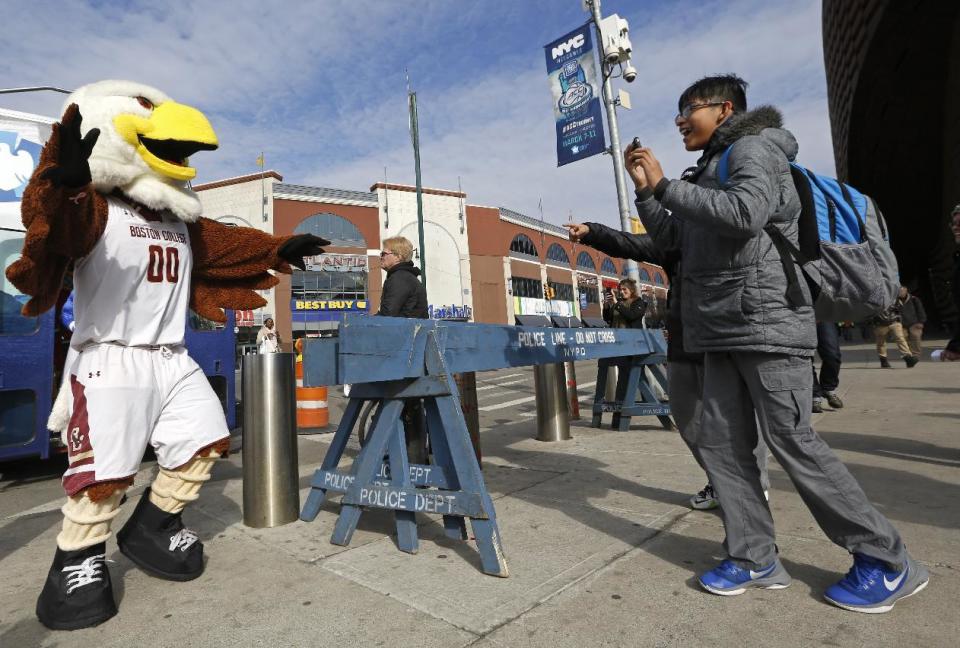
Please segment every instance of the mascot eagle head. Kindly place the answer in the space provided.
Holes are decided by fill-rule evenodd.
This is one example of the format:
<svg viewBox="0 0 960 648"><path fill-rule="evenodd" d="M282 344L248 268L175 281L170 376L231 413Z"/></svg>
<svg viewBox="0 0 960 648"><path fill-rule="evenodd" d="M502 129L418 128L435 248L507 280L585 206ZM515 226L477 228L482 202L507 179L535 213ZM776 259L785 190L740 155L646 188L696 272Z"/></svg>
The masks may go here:
<svg viewBox="0 0 960 648"><path fill-rule="evenodd" d="M89 159L93 187L104 194L119 189L127 196L154 210L168 210L185 222L194 222L199 218L201 211L200 200L187 184L197 173L189 164L189 157L199 150L215 150L218 146L217 137L208 119L197 109L175 102L162 92L147 85L129 81L107 80L83 86L69 96L65 105L77 104L82 118L82 136L95 127L101 131Z"/></svg>

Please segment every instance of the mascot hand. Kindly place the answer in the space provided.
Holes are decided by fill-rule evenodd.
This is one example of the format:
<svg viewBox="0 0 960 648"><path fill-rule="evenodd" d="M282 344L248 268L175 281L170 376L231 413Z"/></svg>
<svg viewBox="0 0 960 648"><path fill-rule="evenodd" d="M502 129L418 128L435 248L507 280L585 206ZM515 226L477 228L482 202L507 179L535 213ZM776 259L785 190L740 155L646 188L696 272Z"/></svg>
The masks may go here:
<svg viewBox="0 0 960 648"><path fill-rule="evenodd" d="M88 159L100 134L100 130L96 128L90 130L85 136L81 138L81 129L82 117L75 103L68 108L60 124L55 126L59 134L59 148L57 160L57 164L47 170L40 176L44 179L49 179L54 185L72 188L85 186L91 182L91 175Z"/></svg>
<svg viewBox="0 0 960 648"><path fill-rule="evenodd" d="M277 254L285 261L301 270L306 268L302 257L315 256L322 254L325 250L320 246L329 245L331 242L311 234L303 234L293 236L280 246Z"/></svg>

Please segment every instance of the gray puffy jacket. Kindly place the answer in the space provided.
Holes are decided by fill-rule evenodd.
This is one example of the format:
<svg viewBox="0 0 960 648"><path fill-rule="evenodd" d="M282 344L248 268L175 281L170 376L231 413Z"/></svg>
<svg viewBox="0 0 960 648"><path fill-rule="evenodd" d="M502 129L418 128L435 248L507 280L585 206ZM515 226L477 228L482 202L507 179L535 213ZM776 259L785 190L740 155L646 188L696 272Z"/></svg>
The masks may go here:
<svg viewBox="0 0 960 648"><path fill-rule="evenodd" d="M680 249L683 261L681 309L684 326L684 349L694 352L721 351L755 351L812 357L817 342L812 306L792 307L786 295L788 285L781 258L764 228L770 222L796 245L800 201L791 177L789 162L795 158L798 147L794 136L782 128L782 117L776 109L766 106L732 116L717 129L689 182L677 180L661 183L656 196L638 202L639 217L661 249ZM715 169L722 152L731 145L727 184L721 189ZM801 280L806 305L812 303L806 283Z"/></svg>

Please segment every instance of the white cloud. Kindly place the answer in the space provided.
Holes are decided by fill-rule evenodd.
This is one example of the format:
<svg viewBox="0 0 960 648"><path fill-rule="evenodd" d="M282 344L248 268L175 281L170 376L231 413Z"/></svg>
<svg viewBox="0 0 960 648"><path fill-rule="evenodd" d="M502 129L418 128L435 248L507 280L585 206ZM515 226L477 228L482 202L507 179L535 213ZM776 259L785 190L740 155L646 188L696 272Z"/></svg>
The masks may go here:
<svg viewBox="0 0 960 648"><path fill-rule="evenodd" d="M213 2L187 1L163 6L136 0L119 9L117 3L30 2L4 12L18 17L16 28L0 44L0 75L7 86L52 84L71 87L103 78L130 78L150 83L208 112L221 138L221 150L196 159L201 181L251 172L258 152L289 181L363 190L382 178L385 165L391 181L413 183L413 170L402 68L410 67L420 103L423 175L426 186L455 187L459 175L470 202L505 206L535 216L541 195L547 220L563 222L570 211L578 219L619 222L610 158L602 155L557 169L550 99L541 46L585 18L575 7L555 11L570 23L543 35L556 3L542 3L537 9L505 0L474 5L444 2L383 2L335 0L268 5L252 0ZM733 0L726 2L651 4L605 1L605 13L617 11L629 19L638 79L633 85L619 84L632 94L634 111L619 111L624 144L635 134L655 149L669 175L676 175L696 158L683 151L672 123L678 93L691 81L709 73L735 71L751 82L750 103L776 103L800 141L802 162L823 172L833 172L821 47L819 2ZM62 96L0 97L0 106L49 114L59 112ZM510 29L534 35L519 40Z"/></svg>

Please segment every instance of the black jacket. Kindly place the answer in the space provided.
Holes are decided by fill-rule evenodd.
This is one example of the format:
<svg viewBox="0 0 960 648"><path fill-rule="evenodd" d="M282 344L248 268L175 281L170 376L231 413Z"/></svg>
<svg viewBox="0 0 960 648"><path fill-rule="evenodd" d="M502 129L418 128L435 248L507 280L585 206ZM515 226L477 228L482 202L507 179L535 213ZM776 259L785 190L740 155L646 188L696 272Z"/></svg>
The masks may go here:
<svg viewBox="0 0 960 648"><path fill-rule="evenodd" d="M425 319L429 318L426 290L418 278L421 273L420 269L414 266L412 262L408 261L399 263L387 271L387 277L384 283L378 315L383 316Z"/></svg>
<svg viewBox="0 0 960 648"><path fill-rule="evenodd" d="M903 304L901 312L902 325L906 328L918 323L925 323L927 318L925 310L920 299L911 293Z"/></svg>
<svg viewBox="0 0 960 648"><path fill-rule="evenodd" d="M613 304L606 304L603 306L602 313L604 320L613 327L628 328L643 328L643 318L646 308L646 303L639 297L632 302L618 301Z"/></svg>
<svg viewBox="0 0 960 648"><path fill-rule="evenodd" d="M667 304L666 325L668 336L668 359L692 362L703 362L703 353L687 353L683 348L683 329L680 310L680 255L678 251L663 252L653 242L650 236L645 234L637 235L626 233L598 223L586 223L590 231L582 238L581 242L614 257L661 265L666 271L670 285Z"/></svg>

